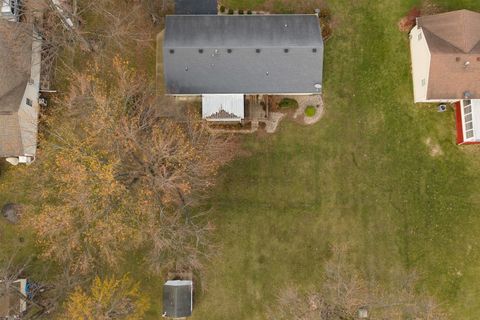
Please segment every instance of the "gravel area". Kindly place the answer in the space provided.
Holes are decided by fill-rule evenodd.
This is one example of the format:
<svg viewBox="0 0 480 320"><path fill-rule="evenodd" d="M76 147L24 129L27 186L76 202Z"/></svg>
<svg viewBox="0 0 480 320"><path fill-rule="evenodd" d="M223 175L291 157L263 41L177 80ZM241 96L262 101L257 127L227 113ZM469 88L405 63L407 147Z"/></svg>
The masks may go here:
<svg viewBox="0 0 480 320"><path fill-rule="evenodd" d="M297 100L299 106L294 115L293 118L302 122L307 125L311 125L316 123L323 117L324 113L324 106L322 96L318 95L312 96L294 96L288 97ZM313 117L309 117L305 115L305 109L310 105L316 107L316 112Z"/></svg>

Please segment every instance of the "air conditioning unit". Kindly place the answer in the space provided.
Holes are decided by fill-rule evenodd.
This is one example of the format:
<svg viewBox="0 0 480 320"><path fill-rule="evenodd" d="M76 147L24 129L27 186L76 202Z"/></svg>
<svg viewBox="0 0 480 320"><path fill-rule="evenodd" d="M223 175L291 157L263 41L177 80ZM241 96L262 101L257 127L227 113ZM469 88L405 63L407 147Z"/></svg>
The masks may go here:
<svg viewBox="0 0 480 320"><path fill-rule="evenodd" d="M447 109L447 105L445 104L440 104L438 107L438 112L445 112Z"/></svg>

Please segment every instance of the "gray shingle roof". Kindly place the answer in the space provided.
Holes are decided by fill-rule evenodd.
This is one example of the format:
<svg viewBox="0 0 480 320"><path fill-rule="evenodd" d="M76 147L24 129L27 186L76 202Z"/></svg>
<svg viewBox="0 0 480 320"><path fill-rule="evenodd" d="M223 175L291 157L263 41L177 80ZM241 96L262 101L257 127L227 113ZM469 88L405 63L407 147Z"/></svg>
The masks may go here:
<svg viewBox="0 0 480 320"><path fill-rule="evenodd" d="M164 286L163 291L163 304L165 316L173 318L180 318L187 317L191 316L192 312L192 303L193 299L192 294L192 281L187 281L176 280L172 281L167 281Z"/></svg>
<svg viewBox="0 0 480 320"><path fill-rule="evenodd" d="M190 14L217 14L217 0L175 0L175 12L177 15Z"/></svg>
<svg viewBox="0 0 480 320"><path fill-rule="evenodd" d="M164 72L168 92L172 94L241 93L319 93L314 85L322 83L323 63L323 42L318 17L314 15L249 15L245 16L167 16L164 45Z"/></svg>

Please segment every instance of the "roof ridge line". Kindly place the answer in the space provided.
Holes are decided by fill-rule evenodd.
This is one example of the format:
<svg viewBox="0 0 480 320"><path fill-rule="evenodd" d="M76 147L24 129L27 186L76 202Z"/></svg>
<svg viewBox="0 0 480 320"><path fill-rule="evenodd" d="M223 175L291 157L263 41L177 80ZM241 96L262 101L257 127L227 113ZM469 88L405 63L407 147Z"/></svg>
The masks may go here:
<svg viewBox="0 0 480 320"><path fill-rule="evenodd" d="M465 51L468 49L467 44L467 38L466 21L467 17L466 16L466 10L462 10L462 33L464 45L464 53L469 53Z"/></svg>
<svg viewBox="0 0 480 320"><path fill-rule="evenodd" d="M429 33L428 35L424 33L425 37L425 41L427 42L427 46L429 47L429 51L431 50L430 47L430 41L429 41L431 37L434 37L439 40L443 42L447 45L460 51L463 53L463 50L452 44L452 43L445 39L439 36L428 28L429 27L422 27L422 29L427 31ZM454 53L457 54L459 53Z"/></svg>

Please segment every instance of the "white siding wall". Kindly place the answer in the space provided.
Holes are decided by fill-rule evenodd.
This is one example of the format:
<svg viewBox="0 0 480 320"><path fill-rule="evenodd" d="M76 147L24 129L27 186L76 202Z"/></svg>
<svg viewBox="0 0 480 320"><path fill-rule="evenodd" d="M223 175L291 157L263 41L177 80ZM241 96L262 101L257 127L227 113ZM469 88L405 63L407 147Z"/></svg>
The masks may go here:
<svg viewBox="0 0 480 320"><path fill-rule="evenodd" d="M431 56L425 37L421 28L415 26L410 33L410 45L412 60L412 73L413 77L414 99L415 102L432 102L427 100L427 92L430 68Z"/></svg>

